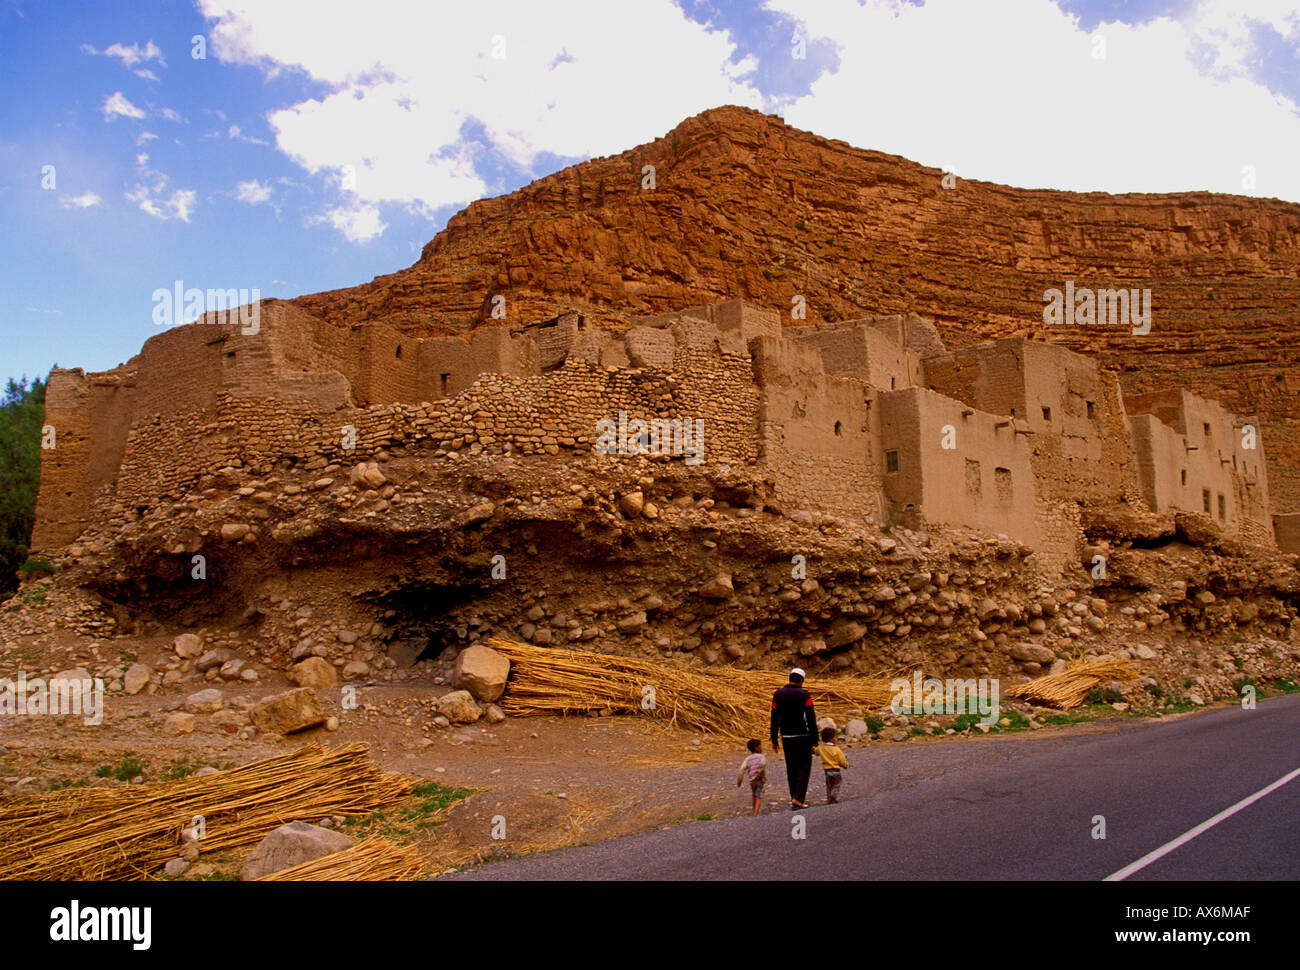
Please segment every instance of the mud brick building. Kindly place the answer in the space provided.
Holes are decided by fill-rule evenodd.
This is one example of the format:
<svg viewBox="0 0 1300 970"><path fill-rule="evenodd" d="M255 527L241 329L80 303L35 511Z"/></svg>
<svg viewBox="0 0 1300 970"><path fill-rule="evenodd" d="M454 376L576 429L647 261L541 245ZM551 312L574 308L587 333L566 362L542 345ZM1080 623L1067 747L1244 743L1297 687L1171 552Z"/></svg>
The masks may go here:
<svg viewBox="0 0 1300 970"><path fill-rule="evenodd" d="M143 509L185 493L199 477L229 466L283 461L309 469L368 460L396 443L564 457L595 449L598 422L619 418L703 421L705 464L759 466L783 509L812 509L900 522L958 525L1010 536L1053 560L1076 555L1085 510L1119 506L1160 515L1181 511L1204 516L1225 533L1256 545L1296 544L1295 524L1270 508L1262 429L1254 418L1233 416L1217 403L1176 388L1124 396L1114 374L1060 346L1013 337L949 352L933 325L911 313L785 328L779 313L737 300L633 319L625 329L607 329L575 312L520 326L483 326L466 336L415 337L378 322L341 326L294 305L269 299L261 304L258 332L203 321L158 333L126 366L100 374L55 369L47 392L47 422L57 429L57 448L44 453L34 548L67 545L91 522L115 509Z"/></svg>

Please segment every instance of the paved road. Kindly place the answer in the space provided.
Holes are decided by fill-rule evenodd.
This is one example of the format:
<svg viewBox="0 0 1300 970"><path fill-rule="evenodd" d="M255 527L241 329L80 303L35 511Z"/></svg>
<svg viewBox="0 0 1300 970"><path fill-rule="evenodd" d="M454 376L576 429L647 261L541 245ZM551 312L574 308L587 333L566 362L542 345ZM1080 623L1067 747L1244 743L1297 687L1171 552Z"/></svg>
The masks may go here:
<svg viewBox="0 0 1300 970"><path fill-rule="evenodd" d="M443 878L467 880L724 880L802 877L842 880L913 879L1104 879L1300 768L1300 694L1263 700L1256 710L1218 709L1125 731L1050 739L1040 735L1006 746L1008 757L872 793L832 806L814 806L802 812L805 838L794 838L795 817L787 812L682 825L593 845L482 866ZM1295 777L1126 878L1130 880L1275 880L1300 878L1300 777ZM769 771L769 794L782 795L784 773L778 760ZM1093 839L1094 815L1105 817L1106 839ZM822 794L818 777L812 794Z"/></svg>

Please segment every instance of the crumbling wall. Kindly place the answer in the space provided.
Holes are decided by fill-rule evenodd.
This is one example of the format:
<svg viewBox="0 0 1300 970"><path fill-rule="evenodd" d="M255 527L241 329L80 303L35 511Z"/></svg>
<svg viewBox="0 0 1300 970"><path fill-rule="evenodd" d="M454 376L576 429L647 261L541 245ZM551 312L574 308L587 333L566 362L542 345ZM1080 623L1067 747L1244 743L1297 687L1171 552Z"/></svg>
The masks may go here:
<svg viewBox="0 0 1300 970"><path fill-rule="evenodd" d="M690 307L670 313L632 318L632 325L662 329L691 320L701 321L712 326L719 334L737 336L741 344L748 345L753 338L761 336L778 338L782 336L782 317L777 311L749 304L742 300L730 300L722 303Z"/></svg>
<svg viewBox="0 0 1300 970"><path fill-rule="evenodd" d="M609 370L575 358L547 374L525 378L487 372L457 396L419 405L400 402L322 412L309 403L221 394L210 420L196 420L194 413L144 418L132 428L118 486L118 501L127 506L180 497L200 476L230 465L262 464L288 460L322 468L329 462L370 460L380 448L425 445L454 449L474 447L559 455L563 451L593 451L604 419L620 425L620 418L691 422L692 451L668 456L678 461L697 456L707 462L745 464L757 459L758 396L748 355L723 354L713 342L705 347L679 343L670 370Z"/></svg>
<svg viewBox="0 0 1300 970"><path fill-rule="evenodd" d="M924 374L921 357L892 338L880 329L859 321L842 323L818 324L790 328L785 332L788 338L817 346L821 352L823 368L828 375L859 380L881 389L891 390L915 386L923 382Z"/></svg>
<svg viewBox="0 0 1300 970"><path fill-rule="evenodd" d="M433 401L462 393L484 374L501 374L514 377L526 377L540 373L543 358L531 336L526 333L514 333L502 327L484 327L472 333L469 337L455 336L418 340L418 358L416 386L408 402Z"/></svg>
<svg viewBox="0 0 1300 970"><path fill-rule="evenodd" d="M1284 513L1273 516L1273 522L1276 545L1284 552L1294 555L1300 555L1300 513Z"/></svg>
<svg viewBox="0 0 1300 970"><path fill-rule="evenodd" d="M128 430L139 390L134 363L114 370L86 376L82 370L54 369L47 379L44 426L54 428L53 448L42 448L40 480L31 546L34 551L58 548L74 540L91 522L93 497L116 478L126 444Z"/></svg>
<svg viewBox="0 0 1300 970"><path fill-rule="evenodd" d="M760 432L762 460L772 471L777 497L800 507L812 509L833 509L878 514L881 482L877 468L871 410L876 391L861 382L827 376L822 369L821 351L814 345L762 335L750 341L754 378L761 391Z"/></svg>

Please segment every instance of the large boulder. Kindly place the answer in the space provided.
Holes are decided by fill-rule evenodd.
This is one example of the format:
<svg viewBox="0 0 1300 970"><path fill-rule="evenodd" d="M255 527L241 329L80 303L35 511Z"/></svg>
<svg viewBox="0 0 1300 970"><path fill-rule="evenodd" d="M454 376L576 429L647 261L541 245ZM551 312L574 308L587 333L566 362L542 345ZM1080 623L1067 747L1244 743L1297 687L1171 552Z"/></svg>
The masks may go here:
<svg viewBox="0 0 1300 970"><path fill-rule="evenodd" d="M461 651L456 660L453 675L453 685L457 688L467 691L480 701L491 702L498 700L504 692L510 669L510 662L507 657L490 647L474 644Z"/></svg>
<svg viewBox="0 0 1300 970"><path fill-rule="evenodd" d="M241 866L240 877L242 881L254 880L349 848L355 844L353 839L341 833L300 821L293 821L272 831L257 845Z"/></svg>
<svg viewBox="0 0 1300 970"><path fill-rule="evenodd" d="M289 678L300 687L316 689L323 689L339 686L340 680L337 671L334 666L323 658L312 656L294 665L288 673Z"/></svg>
<svg viewBox="0 0 1300 970"><path fill-rule="evenodd" d="M149 685L153 671L148 665L141 663L134 663L126 670L124 678L124 689L128 695L134 695L139 693Z"/></svg>
<svg viewBox="0 0 1300 970"><path fill-rule="evenodd" d="M443 695L437 702L437 712L453 723L472 723L478 720L481 714L481 710L471 694L465 690L456 690Z"/></svg>
<svg viewBox="0 0 1300 970"><path fill-rule="evenodd" d="M172 645L174 652L179 656L185 659L196 659L203 650L203 641L199 636L189 633L184 633L174 638Z"/></svg>
<svg viewBox="0 0 1300 970"><path fill-rule="evenodd" d="M287 734L319 726L325 722L325 715L313 688L300 687L280 694L264 698L255 705L250 713L251 720L260 730L283 734Z"/></svg>

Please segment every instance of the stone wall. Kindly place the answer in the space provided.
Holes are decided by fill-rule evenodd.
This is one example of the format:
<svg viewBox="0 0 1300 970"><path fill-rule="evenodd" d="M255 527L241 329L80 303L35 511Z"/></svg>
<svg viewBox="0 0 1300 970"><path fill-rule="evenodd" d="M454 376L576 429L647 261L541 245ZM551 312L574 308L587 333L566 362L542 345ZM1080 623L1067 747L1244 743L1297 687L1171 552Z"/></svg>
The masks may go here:
<svg viewBox="0 0 1300 970"><path fill-rule="evenodd" d="M744 464L757 458L758 398L748 357L682 343L677 345L671 373L637 369L612 371L575 358L548 374L524 378L487 373L458 396L421 404L395 403L322 412L306 403L220 394L213 414L203 411L141 419L132 429L116 494L124 505L150 504L165 496L178 497L202 475L230 465L271 463L286 460L322 467L329 461L352 462L370 459L381 448L420 444L451 449L478 446L506 451L558 454L564 451L592 451L602 419L654 419L703 420L703 460L710 462ZM355 447L343 448L344 429L353 428Z"/></svg>

